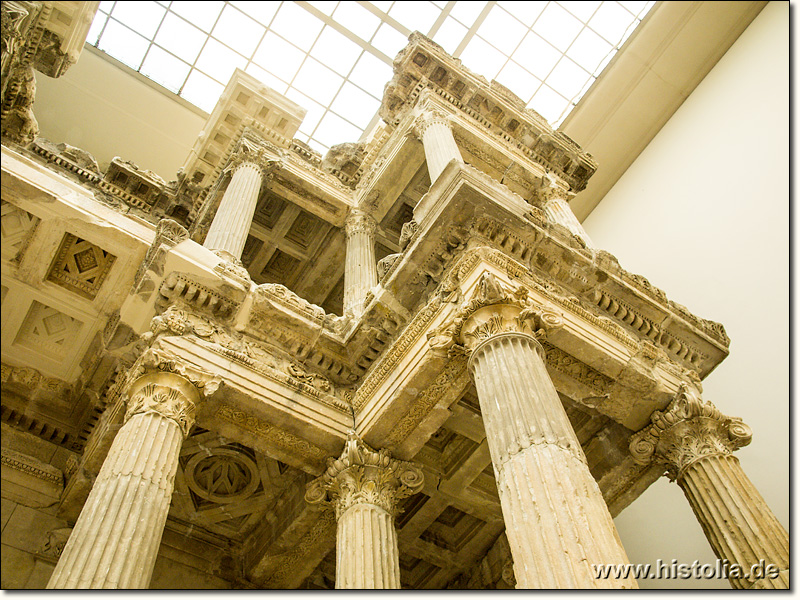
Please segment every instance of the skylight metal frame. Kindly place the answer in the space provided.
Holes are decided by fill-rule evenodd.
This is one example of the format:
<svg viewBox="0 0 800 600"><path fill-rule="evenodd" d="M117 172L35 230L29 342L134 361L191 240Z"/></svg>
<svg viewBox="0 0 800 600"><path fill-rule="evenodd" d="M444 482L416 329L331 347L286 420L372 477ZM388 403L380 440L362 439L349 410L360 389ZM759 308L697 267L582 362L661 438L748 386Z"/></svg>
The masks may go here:
<svg viewBox="0 0 800 600"><path fill-rule="evenodd" d="M209 44L217 43L244 61L243 69L248 70L251 66L259 68L269 80L264 83L303 105L310 99L309 116L321 112L317 122L307 118L308 124L303 124L296 137L324 154L330 145L358 139L373 129L380 119L377 113L384 85L391 76L391 70L370 90L350 79L365 53L391 68L393 57L372 44L384 24L406 39L412 30L391 15L396 2L375 3L363 0L349 3L358 5L380 21L368 40L362 38L332 16L343 2L313 2L309 1L258 3L262 5L277 5L267 23L251 17L233 1L220 1L220 8L210 28L202 29L183 16L172 10L173 1L154 2L165 10L150 38L143 36L127 23L116 18L114 11L118 1L102 2L86 42L103 51L105 33L109 23L118 23L147 43L147 47L138 64L130 64L123 58L107 52L140 73L154 47L166 52L189 69L179 85L153 80L182 97L195 72L213 81L210 92L201 107L197 98L186 100L209 112L217 100L213 89L222 90L227 81L221 81L197 66ZM418 8L431 11L433 6L439 13L433 23L424 34L435 41L441 28L450 19L467 30L451 54L458 59L477 37L504 56L504 62L493 76L499 77L511 62L527 76L539 83L534 92L523 99L529 107L542 113L554 126L558 126L585 93L609 61L653 5L653 1L626 2L616 1L597 2L588 19L581 19L570 10L570 2L525 2L528 7L539 5L541 9L530 25L517 18L513 12L514 2L486 1L471 23L464 23L451 13L458 3L452 0L435 2L424 0ZM310 54L328 26L362 50L344 75L330 70L339 80L330 101L321 103L294 85L309 60L328 66ZM228 8L258 23L263 30L250 55L246 56L212 33ZM169 14L206 36L191 64L155 42ZM272 27L285 4L294 4L322 24L307 50L300 47ZM269 33L304 55L289 81L269 71L266 66L254 60ZM527 30L511 53L505 53L478 31L493 11L503 11ZM534 30L547 10L565 12L582 24L563 52ZM543 78L536 77L525 67L518 54L528 35L535 37L557 51L560 55ZM609 44L610 49L592 74L568 54L582 33L587 29ZM364 126L331 108L348 84L367 95L375 108L368 123ZM610 40L590 24L606 4L618 11L622 7L629 22L620 40ZM567 95L553 88L551 77L565 58L585 74L585 80L576 93ZM538 104L544 94L553 94L558 105L554 108ZM499 79L506 87L517 93L512 82ZM323 135L327 127L333 132L329 135ZM342 119L337 128L334 119ZM589 2L582 5L591 7L594 3ZM385 11L376 4L384 5Z"/></svg>

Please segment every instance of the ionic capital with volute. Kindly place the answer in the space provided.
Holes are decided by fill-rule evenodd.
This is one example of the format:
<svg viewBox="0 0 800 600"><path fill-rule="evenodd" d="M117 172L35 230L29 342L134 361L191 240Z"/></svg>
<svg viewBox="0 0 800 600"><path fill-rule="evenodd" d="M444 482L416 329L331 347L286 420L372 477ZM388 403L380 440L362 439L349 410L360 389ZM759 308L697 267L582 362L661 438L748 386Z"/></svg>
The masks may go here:
<svg viewBox="0 0 800 600"><path fill-rule="evenodd" d="M360 504L371 504L383 509L392 517L396 516L399 501L420 491L424 481L421 469L409 462L393 459L387 449L374 450L365 444L354 432L348 435L342 455L337 459L329 458L327 468L324 474L309 484L306 495L306 500L311 503L320 503L332 505L338 520L350 507Z"/></svg>
<svg viewBox="0 0 800 600"><path fill-rule="evenodd" d="M459 353L471 354L486 340L505 334L526 335L532 337L539 353L543 357L543 350L537 340L542 339L550 332L563 327L563 316L552 308L534 303L527 297L528 291L522 286L507 290L491 273L487 272L481 276L473 296L461 305L454 318L432 332L428 334L428 342L435 352L444 355Z"/></svg>
<svg viewBox="0 0 800 600"><path fill-rule="evenodd" d="M681 477L686 468L698 461L711 456L729 456L737 449L750 443L753 431L741 419L725 416L711 403L701 399L701 387L699 382L682 383L675 397L665 411L656 411L651 418L651 425L631 437L630 450L635 460L641 464L659 461L666 463L668 476L673 480Z"/></svg>

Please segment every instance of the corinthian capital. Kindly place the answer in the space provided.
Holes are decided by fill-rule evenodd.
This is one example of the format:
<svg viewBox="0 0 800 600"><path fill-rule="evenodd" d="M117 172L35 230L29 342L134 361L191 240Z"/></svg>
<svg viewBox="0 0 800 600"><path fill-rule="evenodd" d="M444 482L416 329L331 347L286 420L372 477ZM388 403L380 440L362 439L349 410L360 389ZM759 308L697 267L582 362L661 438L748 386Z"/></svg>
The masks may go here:
<svg viewBox="0 0 800 600"><path fill-rule="evenodd" d="M368 212L359 209L353 208L350 212L345 221L345 233L348 238L357 233L365 233L373 237L376 229L376 221Z"/></svg>
<svg viewBox="0 0 800 600"><path fill-rule="evenodd" d="M419 491L423 484L423 475L421 470L411 463L391 458L389 451L384 449L376 451L365 444L355 433L351 432L348 436L343 452L338 459L329 458L327 468L324 474L309 484L305 498L309 503L318 503L331 504L334 508L337 519L349 508L357 504L372 504L384 509L394 517L397 513L398 501Z"/></svg>
<svg viewBox="0 0 800 600"><path fill-rule="evenodd" d="M128 391L129 399L125 417L126 421L138 414L154 413L174 421L180 428L185 438L194 423L196 404L199 398L199 393L191 382L175 374L158 372L153 372L137 379L130 387Z"/></svg>
<svg viewBox="0 0 800 600"><path fill-rule="evenodd" d="M451 354L456 349L468 352L485 340L500 334L513 333L521 333L530 335L536 338L544 338L547 333L563 327L563 316L552 308L536 304L527 298L527 290L521 286L514 289L508 289L498 281L490 272L486 272L481 277L472 296L463 303L453 319L445 323L438 329L428 334L428 342L435 352L442 354Z"/></svg>
<svg viewBox="0 0 800 600"><path fill-rule="evenodd" d="M712 404L701 399L697 386L684 383L666 410L653 412L651 424L633 436L629 446L634 459L641 464L657 461L666 463L669 477L673 480L681 476L684 470L694 462L710 456L731 455L733 451L750 443L753 431L740 419L725 416Z"/></svg>

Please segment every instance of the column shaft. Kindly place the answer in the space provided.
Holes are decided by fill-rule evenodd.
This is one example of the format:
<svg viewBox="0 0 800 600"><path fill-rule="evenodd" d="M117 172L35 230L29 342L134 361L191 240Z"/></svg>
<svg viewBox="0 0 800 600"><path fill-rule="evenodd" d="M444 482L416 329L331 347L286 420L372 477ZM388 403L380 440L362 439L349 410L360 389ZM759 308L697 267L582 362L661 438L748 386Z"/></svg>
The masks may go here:
<svg viewBox="0 0 800 600"><path fill-rule="evenodd" d="M541 348L532 336L516 333L502 333L482 342L474 350L470 364L477 389L498 486L506 530L513 556L516 579L518 588L637 588L635 579L596 579L593 564L627 564L628 560L600 491L588 468L582 450L538 352Z"/></svg>
<svg viewBox="0 0 800 600"><path fill-rule="evenodd" d="M360 211L354 210L346 223L346 233L347 237L344 290L344 313L357 317L362 314L364 300L367 294L378 283L377 272L377 265L375 257L374 238L375 222L370 216Z"/></svg>
<svg viewBox="0 0 800 600"><path fill-rule="evenodd" d="M577 236L582 239L588 248L593 248L594 245L586 232L565 199L559 197L555 197L546 202L544 206L544 211L551 221L562 225L568 229L572 234Z"/></svg>
<svg viewBox="0 0 800 600"><path fill-rule="evenodd" d="M428 168L431 182L433 184L451 160L456 159L463 162L461 155L449 125L443 118L433 117L422 124L422 140Z"/></svg>
<svg viewBox="0 0 800 600"><path fill-rule="evenodd" d="M731 455L710 455L696 461L686 467L677 481L683 490L717 557L743 567L747 576L752 565L758 564L761 559L784 570L789 569L789 545L788 534L769 508L763 498L741 468L738 459ZM753 582L745 578L730 577L730 581L733 588L753 588ZM782 587L782 578L761 580L758 587Z"/></svg>
<svg viewBox="0 0 800 600"><path fill-rule="evenodd" d="M235 169L230 182L224 194L211 225L204 244L206 248L213 250L224 250L237 259L241 259L243 249L249 232L259 196L263 174L260 168L255 164L248 162L244 162Z"/></svg>
<svg viewBox="0 0 800 600"><path fill-rule="evenodd" d="M115 588L136 589L147 588L152 574L170 504L183 434L176 421L154 413L134 414L118 432L85 505L65 547L47 588Z"/></svg>
<svg viewBox="0 0 800 600"><path fill-rule="evenodd" d="M372 504L356 504L347 509L339 518L337 529L337 546L336 589L400 589L399 559L397 538L393 517L384 509Z"/></svg>

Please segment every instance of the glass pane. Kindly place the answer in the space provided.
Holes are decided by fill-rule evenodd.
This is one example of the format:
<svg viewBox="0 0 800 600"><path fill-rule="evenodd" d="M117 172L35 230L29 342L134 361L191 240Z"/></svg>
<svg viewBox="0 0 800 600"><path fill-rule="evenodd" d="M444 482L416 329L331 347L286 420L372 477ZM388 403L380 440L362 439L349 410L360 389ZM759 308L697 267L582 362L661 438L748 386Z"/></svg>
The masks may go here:
<svg viewBox="0 0 800 600"><path fill-rule="evenodd" d="M373 46L385 54L391 59L395 57L401 49L407 45L408 41L407 37L396 30L387 23L383 23L378 30L372 41Z"/></svg>
<svg viewBox="0 0 800 600"><path fill-rule="evenodd" d="M347 76L362 52L362 48L331 27L326 26L315 43L310 54L321 62L341 75Z"/></svg>
<svg viewBox="0 0 800 600"><path fill-rule="evenodd" d="M479 28L477 32L482 38L490 43L504 54L511 55L526 34L528 30L525 26L500 7L494 6L484 21Z"/></svg>
<svg viewBox="0 0 800 600"><path fill-rule="evenodd" d="M253 58L253 62L288 83L294 78L306 55L294 46L273 33L268 31Z"/></svg>
<svg viewBox="0 0 800 600"><path fill-rule="evenodd" d="M213 39L209 39L206 44L199 57L195 66L221 83L227 83L236 68L244 69L246 64L246 60L230 49Z"/></svg>
<svg viewBox="0 0 800 600"><path fill-rule="evenodd" d="M542 82L513 61L509 61L495 79L517 95L527 104Z"/></svg>
<svg viewBox="0 0 800 600"><path fill-rule="evenodd" d="M245 70L245 71L254 77L259 81L265 84L272 89L281 94L285 94L289 85L254 63L249 63Z"/></svg>
<svg viewBox="0 0 800 600"><path fill-rule="evenodd" d="M613 47L591 30L586 27L579 35L568 50L567 55L584 68L591 73L594 73L598 66L603 60L613 49Z"/></svg>
<svg viewBox="0 0 800 600"><path fill-rule="evenodd" d="M464 65L471 70L480 74L489 79L493 79L504 65L508 58L480 38L475 37L469 43L460 57Z"/></svg>
<svg viewBox="0 0 800 600"><path fill-rule="evenodd" d="M138 69L149 45L148 40L110 18L98 45L99 48L134 69Z"/></svg>
<svg viewBox="0 0 800 600"><path fill-rule="evenodd" d="M366 52L364 52L351 73L349 80L368 92L377 98L382 98L384 85L392 78L392 68L388 65L373 55Z"/></svg>
<svg viewBox="0 0 800 600"><path fill-rule="evenodd" d="M325 112L326 108L300 92L293 88L290 88L286 95L288 98L307 110L307 112L299 129L300 132L310 136L316 128Z"/></svg>
<svg viewBox="0 0 800 600"><path fill-rule="evenodd" d="M312 58L307 58L293 82L292 86L324 105L328 105L335 96L344 80L338 75Z"/></svg>
<svg viewBox="0 0 800 600"><path fill-rule="evenodd" d="M212 32L213 36L246 57L250 57L266 31L264 27L232 6L227 5L223 11Z"/></svg>
<svg viewBox="0 0 800 600"><path fill-rule="evenodd" d="M582 23L558 5L551 2L539 18L533 28L533 30L546 40L553 44L558 49L563 52L567 49L582 28Z"/></svg>
<svg viewBox="0 0 800 600"><path fill-rule="evenodd" d="M338 116L329 111L325 115L313 135L313 138L328 147L342 143L349 142L356 142L360 138L362 131Z"/></svg>
<svg viewBox="0 0 800 600"><path fill-rule="evenodd" d="M486 2L468 1L470 2L462 1L460 2L456 2L451 10L450 15L464 25L470 27L474 22L486 5ZM523 5L528 3L526 2L513 2L514 5L519 4Z"/></svg>
<svg viewBox="0 0 800 600"><path fill-rule="evenodd" d="M308 51L311 47L322 29L324 23L293 2L284 2L274 19L270 28L277 33L303 50Z"/></svg>
<svg viewBox="0 0 800 600"><path fill-rule="evenodd" d="M564 98L545 85L542 85L533 98L531 104L532 108L539 113L552 124L559 118L568 105L568 100Z"/></svg>
<svg viewBox="0 0 800 600"><path fill-rule="evenodd" d="M206 33L174 14L168 12L161 26L155 39L156 43L187 62L194 63L207 37Z"/></svg>
<svg viewBox="0 0 800 600"><path fill-rule="evenodd" d="M85 42L96 46L99 37L107 20L107 17L98 11L93 21Z"/></svg>
<svg viewBox="0 0 800 600"><path fill-rule="evenodd" d="M588 22L590 27L608 41L613 44L617 44L622 40L625 33L628 28L633 21L632 15L625 9L616 2L605 2L595 14L593 18Z"/></svg>
<svg viewBox="0 0 800 600"><path fill-rule="evenodd" d="M186 0L174 0L170 6L170 10L183 17L187 20L206 32L210 31L213 27L224 5L224 2L212 0L201 2Z"/></svg>
<svg viewBox="0 0 800 600"><path fill-rule="evenodd" d="M540 37L532 32L528 34L512 57L513 59L540 79L544 79L549 73L558 61L561 55L554 47L546 42Z"/></svg>
<svg viewBox="0 0 800 600"><path fill-rule="evenodd" d="M374 1L370 3L385 13L388 13L393 3L392 1Z"/></svg>
<svg viewBox="0 0 800 600"><path fill-rule="evenodd" d="M192 70L182 92L182 96L187 100L209 113L212 111L221 94L224 89L223 85L213 80L196 70Z"/></svg>
<svg viewBox="0 0 800 600"><path fill-rule="evenodd" d="M331 105L331 109L339 115L343 117L363 130L368 124L380 106L380 102L351 84L345 83L341 90L334 101Z"/></svg>
<svg viewBox="0 0 800 600"><path fill-rule="evenodd" d="M447 17L444 22L435 35L433 39L445 49L445 51L452 55L464 38L464 37L469 30L451 17Z"/></svg>
<svg viewBox="0 0 800 600"><path fill-rule="evenodd" d="M338 22L346 27L365 41L370 41L381 22L379 18L355 2L345 1L340 3L333 14L333 18Z"/></svg>
<svg viewBox="0 0 800 600"><path fill-rule="evenodd" d="M508 12L527 26L531 27L542 12L548 3L546 0L540 1L524 1L513 0L509 1L504 1L497 3Z"/></svg>
<svg viewBox="0 0 800 600"><path fill-rule="evenodd" d="M191 68L189 65L167 52L156 46L152 46L143 63L140 72L173 92L178 93L184 82Z"/></svg>
<svg viewBox="0 0 800 600"><path fill-rule="evenodd" d="M417 30L425 34L427 34L442 11L427 0L405 0L401 2L395 2L388 14L411 31Z"/></svg>
<svg viewBox="0 0 800 600"><path fill-rule="evenodd" d="M591 78L591 74L587 72L567 57L563 57L547 79L547 84L560 94L566 98L571 99L579 93L587 81Z"/></svg>
<svg viewBox="0 0 800 600"><path fill-rule="evenodd" d="M123 2L117 2L111 14L113 18L123 23L138 33L148 38L152 38L156 31L166 11L163 6L155 2Z"/></svg>
<svg viewBox="0 0 800 600"><path fill-rule="evenodd" d="M269 26L281 3L271 1L267 2L259 0L238 0L231 3L252 19L254 19L263 25Z"/></svg>
<svg viewBox="0 0 800 600"><path fill-rule="evenodd" d="M563 1L558 3L564 8L584 23L586 23L593 15L602 2L598 1L583 0L578 2L572 1Z"/></svg>
<svg viewBox="0 0 800 600"><path fill-rule="evenodd" d="M318 1L311 1L308 3L321 12L329 16L333 13L339 3L338 1L326 0L320 0Z"/></svg>

